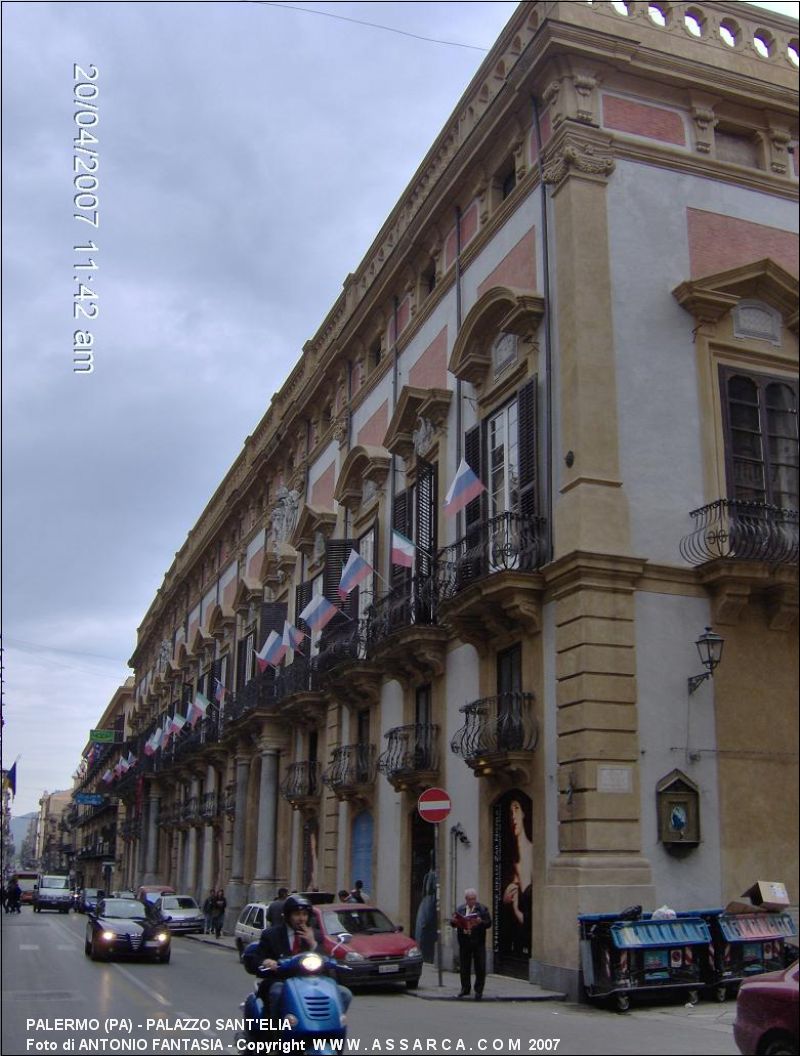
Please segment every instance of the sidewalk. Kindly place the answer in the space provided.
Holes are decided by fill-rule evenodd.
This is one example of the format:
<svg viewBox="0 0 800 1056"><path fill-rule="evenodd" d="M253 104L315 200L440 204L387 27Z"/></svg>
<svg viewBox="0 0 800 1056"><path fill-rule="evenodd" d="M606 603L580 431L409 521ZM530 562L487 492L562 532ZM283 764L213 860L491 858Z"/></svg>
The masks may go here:
<svg viewBox="0 0 800 1056"><path fill-rule="evenodd" d="M567 999L564 993L547 990L519 979L499 975L489 974L486 979L483 1002L563 1001ZM419 989L415 991L407 991L407 995L424 1000L443 1001L467 1001L473 998L459 998L460 980L458 973L447 971L442 972L442 987L438 983L438 972L436 966L425 963L423 968ZM236 948L233 937L224 935L218 939L212 935L195 935L184 936L194 941L227 948L235 952Z"/></svg>

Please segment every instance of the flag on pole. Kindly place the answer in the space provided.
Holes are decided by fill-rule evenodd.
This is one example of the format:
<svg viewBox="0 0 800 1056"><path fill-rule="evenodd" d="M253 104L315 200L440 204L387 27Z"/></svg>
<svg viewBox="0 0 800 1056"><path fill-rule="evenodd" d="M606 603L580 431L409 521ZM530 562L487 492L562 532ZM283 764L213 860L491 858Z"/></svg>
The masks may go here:
<svg viewBox="0 0 800 1056"><path fill-rule="evenodd" d="M463 458L445 497L444 504L444 511L446 516L453 516L484 491L485 487Z"/></svg>
<svg viewBox="0 0 800 1056"><path fill-rule="evenodd" d="M159 725L154 731L151 737L152 743L154 750L156 750L161 747L162 740L163 736L163 730Z"/></svg>
<svg viewBox="0 0 800 1056"><path fill-rule="evenodd" d="M153 742L154 740L154 735L151 735L146 741L143 747L143 751L148 757L154 755L156 748Z"/></svg>
<svg viewBox="0 0 800 1056"><path fill-rule="evenodd" d="M16 760L6 774L6 782L12 796L16 796L17 768Z"/></svg>
<svg viewBox="0 0 800 1056"><path fill-rule="evenodd" d="M189 710L189 722L193 729L200 718L204 718L210 703L206 697L202 693L198 692L195 696L194 700Z"/></svg>
<svg viewBox="0 0 800 1056"><path fill-rule="evenodd" d="M321 594L312 599L302 612L298 614L298 619L304 620L312 630L317 630L323 628L333 617L339 610Z"/></svg>
<svg viewBox="0 0 800 1056"><path fill-rule="evenodd" d="M130 765L127 757L120 757L117 765L120 775L124 773L129 769Z"/></svg>
<svg viewBox="0 0 800 1056"><path fill-rule="evenodd" d="M112 771L108 769L103 773L102 778L103 782L110 783L113 779Z"/></svg>
<svg viewBox="0 0 800 1056"><path fill-rule="evenodd" d="M171 729L173 733L178 733L182 730L188 720L181 715L177 710L171 720Z"/></svg>
<svg viewBox="0 0 800 1056"><path fill-rule="evenodd" d="M282 641L285 651L291 650L298 651L300 644L305 636L303 632L285 620Z"/></svg>
<svg viewBox="0 0 800 1056"><path fill-rule="evenodd" d="M135 766L137 762L137 759L130 750L127 759L128 768Z"/></svg>
<svg viewBox="0 0 800 1056"><path fill-rule="evenodd" d="M261 650L255 654L259 670L263 672L269 666L277 667L280 663L286 651L281 638L273 629L269 634Z"/></svg>
<svg viewBox="0 0 800 1056"><path fill-rule="evenodd" d="M412 541L394 529L392 535L392 539L391 560L392 564L409 568L413 567L416 550L416 548Z"/></svg>
<svg viewBox="0 0 800 1056"><path fill-rule="evenodd" d="M373 567L352 548L348 559L343 569L338 591L341 598L345 599L350 592L373 573Z"/></svg>
<svg viewBox="0 0 800 1056"><path fill-rule="evenodd" d="M163 726L161 728L162 735L161 744L162 748L166 749L168 745L173 732L170 716L165 715Z"/></svg>
<svg viewBox="0 0 800 1056"><path fill-rule="evenodd" d="M215 678L214 683L215 688L214 691L214 698L217 703L221 705L224 701L227 692L226 688L220 680Z"/></svg>

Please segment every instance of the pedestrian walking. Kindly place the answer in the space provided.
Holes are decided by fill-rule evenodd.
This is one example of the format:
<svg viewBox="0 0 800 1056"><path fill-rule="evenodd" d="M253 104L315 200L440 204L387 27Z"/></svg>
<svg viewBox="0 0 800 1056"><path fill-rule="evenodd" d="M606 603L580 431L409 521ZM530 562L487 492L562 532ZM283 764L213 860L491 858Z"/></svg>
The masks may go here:
<svg viewBox="0 0 800 1056"><path fill-rule="evenodd" d="M213 917L213 907L216 895L215 889L211 889L208 896L203 903L203 910L205 921L205 926L204 933L208 935L212 933L213 929L212 921Z"/></svg>
<svg viewBox="0 0 800 1056"><path fill-rule="evenodd" d="M356 903L366 904L367 899L363 890L364 884L362 880L356 880L353 889L350 893L349 902Z"/></svg>
<svg viewBox="0 0 800 1056"><path fill-rule="evenodd" d="M214 898L212 906L212 927L216 938L219 939L223 928L225 911L227 906L225 895L223 890L219 888Z"/></svg>
<svg viewBox="0 0 800 1056"><path fill-rule="evenodd" d="M458 997L469 996L473 964L475 973L474 994L475 1000L480 1000L483 995L486 972L486 951L485 947L486 933L493 923L487 907L478 901L477 891L473 888L467 888L464 893L464 903L458 906L450 921L451 926L457 929L460 965L461 990Z"/></svg>

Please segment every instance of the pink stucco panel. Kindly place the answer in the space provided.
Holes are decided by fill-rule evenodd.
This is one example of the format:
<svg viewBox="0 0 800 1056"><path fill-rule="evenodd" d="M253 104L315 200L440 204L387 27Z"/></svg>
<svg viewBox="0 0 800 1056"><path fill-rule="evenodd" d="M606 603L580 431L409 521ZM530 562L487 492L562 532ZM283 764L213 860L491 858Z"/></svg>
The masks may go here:
<svg viewBox="0 0 800 1056"><path fill-rule="evenodd" d="M682 118L677 112L623 98L603 95L603 123L607 127L680 146L685 146L685 132Z"/></svg>
<svg viewBox="0 0 800 1056"><path fill-rule="evenodd" d="M439 333L412 366L409 372L409 385L418 388L446 388L447 360L447 327L444 327Z"/></svg>
<svg viewBox="0 0 800 1056"><path fill-rule="evenodd" d="M535 228L531 228L478 286L478 297L482 296L488 289L499 285L535 290L537 281L535 256L536 248Z"/></svg>
<svg viewBox="0 0 800 1056"><path fill-rule="evenodd" d="M720 214L689 208L687 212L687 219L691 272L693 278L727 270L769 257L793 274L798 274L798 252L800 245L798 234Z"/></svg>
<svg viewBox="0 0 800 1056"><path fill-rule="evenodd" d="M331 463L329 466L315 482L312 487L311 496L311 505L316 508L331 509L333 504L335 485L335 463Z"/></svg>
<svg viewBox="0 0 800 1056"><path fill-rule="evenodd" d="M389 424L388 400L382 404L359 430L357 436L357 445L382 445Z"/></svg>

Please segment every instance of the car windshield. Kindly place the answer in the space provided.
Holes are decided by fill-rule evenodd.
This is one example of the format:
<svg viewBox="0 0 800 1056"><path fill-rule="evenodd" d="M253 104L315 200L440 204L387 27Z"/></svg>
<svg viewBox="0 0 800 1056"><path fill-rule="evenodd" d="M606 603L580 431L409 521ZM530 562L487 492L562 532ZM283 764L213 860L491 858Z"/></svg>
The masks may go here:
<svg viewBox="0 0 800 1056"><path fill-rule="evenodd" d="M145 909L140 901L133 899L107 899L102 905L102 916L110 918L138 918L146 915Z"/></svg>
<svg viewBox="0 0 800 1056"><path fill-rule="evenodd" d="M96 897L98 893L99 889L93 888L86 888L84 891L84 897Z"/></svg>
<svg viewBox="0 0 800 1056"><path fill-rule="evenodd" d="M43 876L41 883L41 887L56 889L69 889L69 882L68 877L60 876Z"/></svg>
<svg viewBox="0 0 800 1056"><path fill-rule="evenodd" d="M351 910L323 911L323 921L325 929L328 934L338 934L345 932L353 935L362 934L378 934L395 932L394 925L381 911L373 909L360 909L355 907Z"/></svg>
<svg viewBox="0 0 800 1056"><path fill-rule="evenodd" d="M198 906L195 900L189 897L174 897L162 899L162 909L192 909L197 910Z"/></svg>

